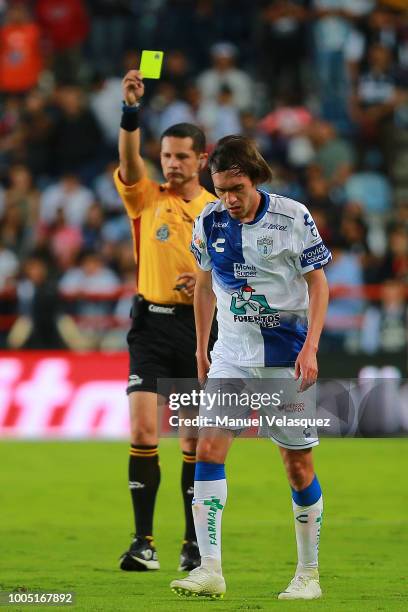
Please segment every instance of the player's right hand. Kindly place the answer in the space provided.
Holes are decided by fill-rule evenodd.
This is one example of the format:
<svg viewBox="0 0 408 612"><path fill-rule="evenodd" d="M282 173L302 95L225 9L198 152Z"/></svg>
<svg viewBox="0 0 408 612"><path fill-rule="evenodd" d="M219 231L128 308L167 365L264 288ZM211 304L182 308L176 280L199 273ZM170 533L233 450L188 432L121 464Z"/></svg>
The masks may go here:
<svg viewBox="0 0 408 612"><path fill-rule="evenodd" d="M201 355L196 355L197 363L198 380L201 386L204 387L210 367L210 362L207 355L199 356Z"/></svg>
<svg viewBox="0 0 408 612"><path fill-rule="evenodd" d="M142 74L139 70L130 70L125 76L122 81L122 91L124 100L127 105L132 105L137 103L144 94L144 86Z"/></svg>

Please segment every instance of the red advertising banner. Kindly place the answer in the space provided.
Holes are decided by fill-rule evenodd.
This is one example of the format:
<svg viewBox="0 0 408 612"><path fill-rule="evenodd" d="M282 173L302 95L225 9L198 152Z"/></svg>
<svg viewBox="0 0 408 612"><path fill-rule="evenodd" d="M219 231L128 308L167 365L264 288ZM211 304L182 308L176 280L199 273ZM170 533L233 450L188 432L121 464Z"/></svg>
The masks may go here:
<svg viewBox="0 0 408 612"><path fill-rule="evenodd" d="M65 439L102 438L119 439L128 437L129 433L128 401L126 395L126 389L128 370L128 353L88 353L80 354L65 352L26 352L1 352L0 357L0 437L32 439L60 438Z"/></svg>

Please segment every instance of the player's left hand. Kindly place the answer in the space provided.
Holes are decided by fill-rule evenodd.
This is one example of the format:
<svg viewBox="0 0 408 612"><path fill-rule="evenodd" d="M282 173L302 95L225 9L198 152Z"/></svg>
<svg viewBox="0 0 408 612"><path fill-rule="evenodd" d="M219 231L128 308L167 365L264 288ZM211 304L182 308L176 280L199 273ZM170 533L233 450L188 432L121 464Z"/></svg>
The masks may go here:
<svg viewBox="0 0 408 612"><path fill-rule="evenodd" d="M188 297L192 297L194 294L194 290L196 282L196 274L194 273L187 272L182 274L177 277L177 284L181 284L185 286L181 289Z"/></svg>
<svg viewBox="0 0 408 612"><path fill-rule="evenodd" d="M304 345L297 358L295 364L295 380L299 380L301 376L301 383L298 392L300 393L306 390L314 384L317 380L318 370L316 352L314 349Z"/></svg>

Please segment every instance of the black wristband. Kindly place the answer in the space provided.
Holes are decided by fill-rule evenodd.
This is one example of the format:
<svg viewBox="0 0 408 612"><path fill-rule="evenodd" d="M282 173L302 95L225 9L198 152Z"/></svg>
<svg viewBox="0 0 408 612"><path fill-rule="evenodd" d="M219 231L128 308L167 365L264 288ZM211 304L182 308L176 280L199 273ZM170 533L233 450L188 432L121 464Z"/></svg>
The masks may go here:
<svg viewBox="0 0 408 612"><path fill-rule="evenodd" d="M128 106L124 103L122 107L122 116L121 120L120 127L126 131L132 132L139 128L139 106Z"/></svg>

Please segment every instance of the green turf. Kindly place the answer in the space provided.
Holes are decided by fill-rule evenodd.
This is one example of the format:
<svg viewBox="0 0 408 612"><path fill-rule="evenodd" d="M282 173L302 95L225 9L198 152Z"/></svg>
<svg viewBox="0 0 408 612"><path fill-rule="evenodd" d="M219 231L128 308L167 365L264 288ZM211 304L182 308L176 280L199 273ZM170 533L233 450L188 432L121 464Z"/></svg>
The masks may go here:
<svg viewBox="0 0 408 612"><path fill-rule="evenodd" d="M275 595L288 583L294 571L295 547L290 498L277 449L267 440L240 440L235 443L227 464L229 495L223 525L224 571L228 590L224 601L180 600L169 591L168 583L175 577L182 534L182 509L179 488L180 457L175 440L164 440L161 445L162 484L158 498L156 525L156 541L162 567L159 572L146 574L125 573L118 571L118 556L128 546L132 529L127 484L127 443L48 443L2 442L0 446L0 589L23 587L34 590L59 591L74 590L77 595L75 610L116 611L227 611L290 609L294 611L325 610L329 611L408 610L408 521L406 495L408 441L402 439L350 440L325 440L315 452L316 471L324 488L325 512L321 540L321 581L325 598L314 602L278 602ZM44 609L37 606L13 606L14 610Z"/></svg>

